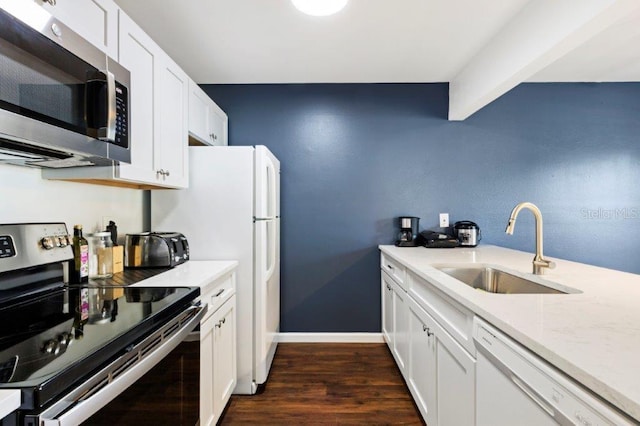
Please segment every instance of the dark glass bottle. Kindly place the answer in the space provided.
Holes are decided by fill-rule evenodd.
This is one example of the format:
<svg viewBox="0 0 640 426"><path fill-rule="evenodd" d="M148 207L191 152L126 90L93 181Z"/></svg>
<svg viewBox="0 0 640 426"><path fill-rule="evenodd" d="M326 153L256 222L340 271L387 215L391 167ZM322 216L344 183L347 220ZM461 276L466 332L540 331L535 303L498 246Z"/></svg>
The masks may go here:
<svg viewBox="0 0 640 426"><path fill-rule="evenodd" d="M85 287L82 287L78 289L70 289L75 295L75 311L73 328L74 330L74 338L77 340L81 340L84 336L84 326L87 324L89 316L89 289Z"/></svg>
<svg viewBox="0 0 640 426"><path fill-rule="evenodd" d="M88 241L82 236L82 225L74 225L74 234L72 244L73 253L74 259L70 262L69 275L69 283L84 283L88 282L89 268L89 250Z"/></svg>

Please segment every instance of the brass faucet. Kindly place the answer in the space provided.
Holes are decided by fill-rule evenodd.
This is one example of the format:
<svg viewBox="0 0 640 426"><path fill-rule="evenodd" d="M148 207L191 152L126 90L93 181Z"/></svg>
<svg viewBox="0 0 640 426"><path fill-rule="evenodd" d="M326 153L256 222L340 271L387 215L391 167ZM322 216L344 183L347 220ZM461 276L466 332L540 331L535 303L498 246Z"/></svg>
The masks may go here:
<svg viewBox="0 0 640 426"><path fill-rule="evenodd" d="M541 212L537 206L529 202L523 202L515 206L511 213L505 232L510 235L512 235L514 230L516 219L520 211L525 208L531 210L535 218L536 230L536 253L533 262L533 273L537 275L543 275L546 268L552 269L555 267L555 263L543 258L543 221Z"/></svg>

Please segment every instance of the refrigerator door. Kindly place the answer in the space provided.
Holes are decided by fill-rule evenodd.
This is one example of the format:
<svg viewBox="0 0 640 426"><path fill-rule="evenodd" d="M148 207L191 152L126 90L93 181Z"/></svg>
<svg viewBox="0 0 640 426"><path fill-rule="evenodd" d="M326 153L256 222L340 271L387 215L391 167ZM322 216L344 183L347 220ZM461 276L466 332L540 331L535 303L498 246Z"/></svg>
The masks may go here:
<svg viewBox="0 0 640 426"><path fill-rule="evenodd" d="M234 393L247 394L255 393L254 348L255 344L254 327L254 231L254 147L206 147L197 146L189 148L190 167L189 188L180 190L151 190L151 226L154 231L179 231L188 238L191 260L239 260L236 276L237 326L237 362L238 382Z"/></svg>
<svg viewBox="0 0 640 426"><path fill-rule="evenodd" d="M255 222L255 331L256 338L255 363L256 384L261 384L266 382L277 346L277 336L279 331L280 309L280 285L279 232L280 219L260 220Z"/></svg>
<svg viewBox="0 0 640 426"><path fill-rule="evenodd" d="M259 219L268 219L275 218L280 216L280 161L264 146L255 146L255 185L256 191L254 213L255 217Z"/></svg>

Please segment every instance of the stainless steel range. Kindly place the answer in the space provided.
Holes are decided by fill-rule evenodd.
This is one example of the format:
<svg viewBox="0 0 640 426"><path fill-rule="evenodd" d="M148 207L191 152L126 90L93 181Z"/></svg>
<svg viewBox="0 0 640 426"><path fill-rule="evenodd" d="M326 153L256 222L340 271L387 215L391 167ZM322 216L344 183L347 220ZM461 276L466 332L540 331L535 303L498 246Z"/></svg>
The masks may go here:
<svg viewBox="0 0 640 426"><path fill-rule="evenodd" d="M1 425L76 425L87 419L148 371L181 342L197 325L205 310L196 301L199 295L199 288L160 288L128 287L99 280L83 285L68 285L63 282L63 266L73 257L68 232L64 223L0 225L0 372L0 389L20 389L22 402L19 410L0 420Z"/></svg>

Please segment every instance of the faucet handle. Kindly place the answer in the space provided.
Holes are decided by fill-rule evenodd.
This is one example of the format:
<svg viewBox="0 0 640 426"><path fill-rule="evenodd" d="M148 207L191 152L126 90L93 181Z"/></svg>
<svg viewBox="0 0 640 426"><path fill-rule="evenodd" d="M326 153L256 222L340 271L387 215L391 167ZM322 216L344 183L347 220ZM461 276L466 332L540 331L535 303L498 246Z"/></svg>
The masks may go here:
<svg viewBox="0 0 640 426"><path fill-rule="evenodd" d="M543 274L545 269L554 269L556 266L555 262L541 258L539 259L534 259L533 264L533 273L536 275L541 275Z"/></svg>

